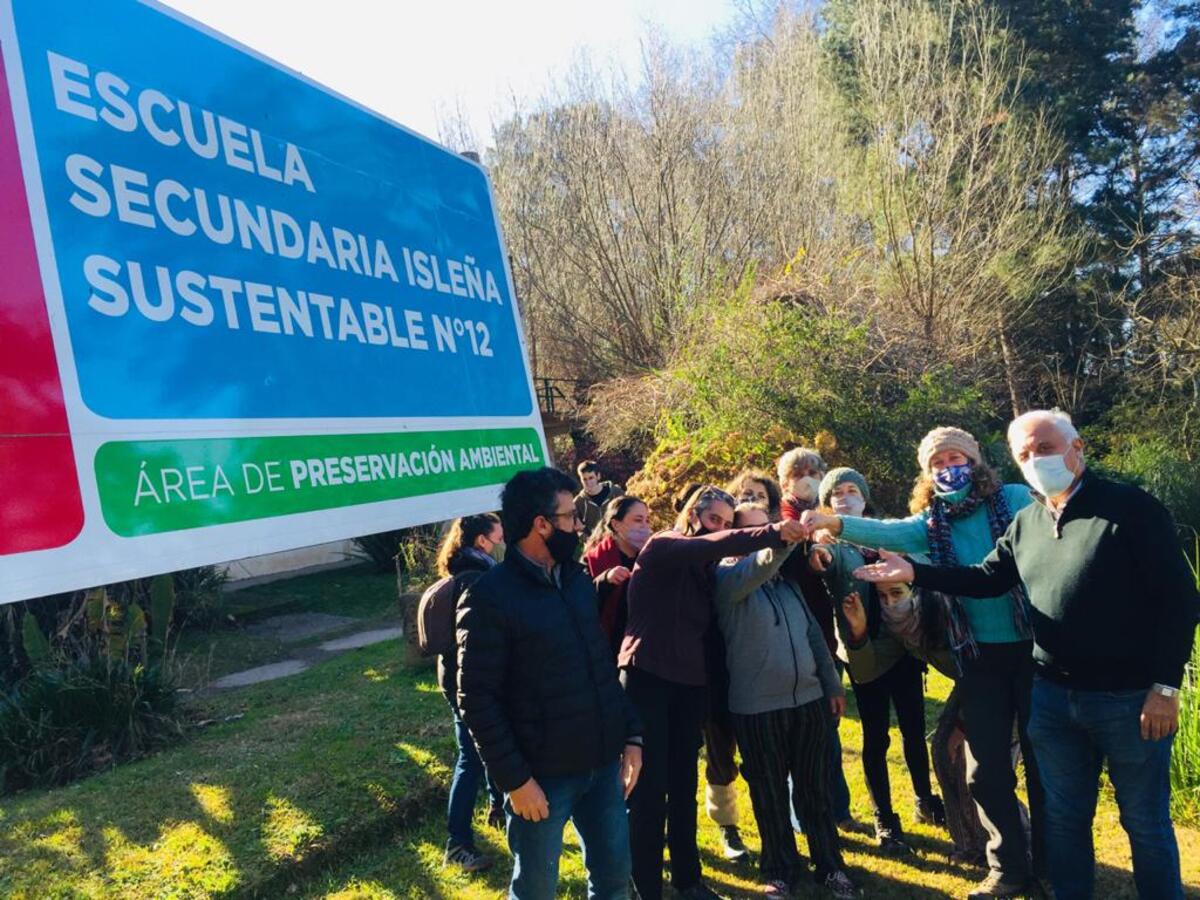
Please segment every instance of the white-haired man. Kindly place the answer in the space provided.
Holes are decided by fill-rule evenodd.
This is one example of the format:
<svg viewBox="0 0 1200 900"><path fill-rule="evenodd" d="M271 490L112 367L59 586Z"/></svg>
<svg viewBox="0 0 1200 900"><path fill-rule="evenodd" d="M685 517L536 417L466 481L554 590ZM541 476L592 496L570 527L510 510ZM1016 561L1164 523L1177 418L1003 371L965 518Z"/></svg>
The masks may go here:
<svg viewBox="0 0 1200 900"><path fill-rule="evenodd" d="M1086 469L1083 443L1067 414L1039 409L1016 418L1007 432L1012 454L1040 501L1020 510L990 556L977 566L934 568L883 552L881 562L858 570L859 576L875 582L904 581L958 595L993 597L1024 581L1033 610L1035 680L1029 731L1046 795L1046 852L1057 900L1091 897L1094 877L1092 827L1101 768L1106 761L1132 851L1135 882L1141 898L1182 898L1178 848L1169 814L1171 741L1178 725L1180 684L1194 638L1200 601L1167 508L1141 489L1105 479Z"/></svg>

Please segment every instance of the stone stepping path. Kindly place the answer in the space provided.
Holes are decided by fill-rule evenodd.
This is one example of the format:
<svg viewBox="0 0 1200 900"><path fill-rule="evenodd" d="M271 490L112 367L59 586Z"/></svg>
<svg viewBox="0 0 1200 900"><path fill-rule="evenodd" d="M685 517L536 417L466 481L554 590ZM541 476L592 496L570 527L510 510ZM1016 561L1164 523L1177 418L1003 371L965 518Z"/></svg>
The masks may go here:
<svg viewBox="0 0 1200 900"><path fill-rule="evenodd" d="M362 631L327 640L314 647L298 648L297 658L276 662L229 674L215 680L211 686L217 689L231 689L274 680L303 672L319 661L345 652L401 637L405 631L400 625ZM355 618L315 613L278 615L247 627L246 632L254 636L273 639L286 643L294 643L329 632L343 629L357 622Z"/></svg>
<svg viewBox="0 0 1200 900"><path fill-rule="evenodd" d="M403 636L403 628L398 626L366 631L327 641L319 645L318 649L328 653L334 653L346 650L360 648L384 641L397 638Z"/></svg>
<svg viewBox="0 0 1200 900"><path fill-rule="evenodd" d="M356 622L355 618L319 613L301 613L274 616L246 627L245 632L253 637L272 639L287 643L297 642L349 626Z"/></svg>
<svg viewBox="0 0 1200 900"><path fill-rule="evenodd" d="M213 682L213 687L224 689L240 687L277 679L296 674L309 668L310 663L302 660L287 660L282 662L274 663L227 675Z"/></svg>

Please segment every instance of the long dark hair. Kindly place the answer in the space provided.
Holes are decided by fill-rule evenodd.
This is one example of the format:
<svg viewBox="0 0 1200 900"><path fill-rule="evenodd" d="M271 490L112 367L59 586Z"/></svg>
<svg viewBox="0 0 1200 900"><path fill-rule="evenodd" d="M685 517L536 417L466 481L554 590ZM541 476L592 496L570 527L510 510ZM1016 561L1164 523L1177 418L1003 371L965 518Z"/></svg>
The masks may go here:
<svg viewBox="0 0 1200 900"><path fill-rule="evenodd" d="M935 592L914 587L913 590L920 608L921 628L920 647L927 654L949 648L950 642L945 606Z"/></svg>
<svg viewBox="0 0 1200 900"><path fill-rule="evenodd" d="M443 577L450 575L450 564L455 555L465 547L473 547L477 538L481 536L488 536L501 522L500 517L493 513L481 513L460 518L454 521L440 544L436 561L436 568L439 575Z"/></svg>
<svg viewBox="0 0 1200 900"><path fill-rule="evenodd" d="M613 521L623 521L633 507L638 504L646 506L645 502L636 496L624 495L607 501L604 507L603 519L591 532L584 547L585 554L595 547L606 535L614 533L611 526Z"/></svg>

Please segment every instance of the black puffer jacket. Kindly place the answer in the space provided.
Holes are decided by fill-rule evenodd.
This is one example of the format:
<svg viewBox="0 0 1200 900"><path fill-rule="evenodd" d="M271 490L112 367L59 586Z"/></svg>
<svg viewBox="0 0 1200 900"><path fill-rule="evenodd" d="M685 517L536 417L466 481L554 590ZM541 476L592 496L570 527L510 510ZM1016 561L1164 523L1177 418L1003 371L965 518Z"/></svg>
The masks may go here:
<svg viewBox="0 0 1200 900"><path fill-rule="evenodd" d="M457 617L458 705L489 773L501 790L512 791L533 777L579 774L615 761L622 752L627 738L641 735L641 726L618 681L612 653L598 619L596 593L591 579L577 562L560 567L561 586L555 585L544 569L512 547L503 562L479 577L459 599Z"/></svg>
<svg viewBox="0 0 1200 900"><path fill-rule="evenodd" d="M496 560L479 550L472 547L463 547L453 555L448 564L449 571L454 580L454 595L456 602L470 585L484 573L496 565ZM438 683L445 697L452 705L457 703L457 650L453 654L439 655L437 662ZM447 611L451 615L457 615L452 611Z"/></svg>

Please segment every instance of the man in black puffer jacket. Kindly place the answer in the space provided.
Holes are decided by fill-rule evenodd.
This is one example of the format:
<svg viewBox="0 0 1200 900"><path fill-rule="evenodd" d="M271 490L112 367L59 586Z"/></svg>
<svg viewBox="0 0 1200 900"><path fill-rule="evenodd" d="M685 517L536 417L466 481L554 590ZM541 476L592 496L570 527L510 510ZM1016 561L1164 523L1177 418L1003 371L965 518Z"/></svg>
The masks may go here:
<svg viewBox="0 0 1200 900"><path fill-rule="evenodd" d="M581 526L573 505L574 482L559 470L545 468L518 473L504 486L501 515L510 549L503 562L478 578L459 599L457 617L459 707L489 773L507 796L508 841L515 860L511 890L519 900L548 900L555 896L564 825L571 819L585 849L590 898L627 898L630 869L628 825L624 801L635 784L641 767L641 724L620 686L608 642L599 624L597 599L592 581L574 558Z"/></svg>

